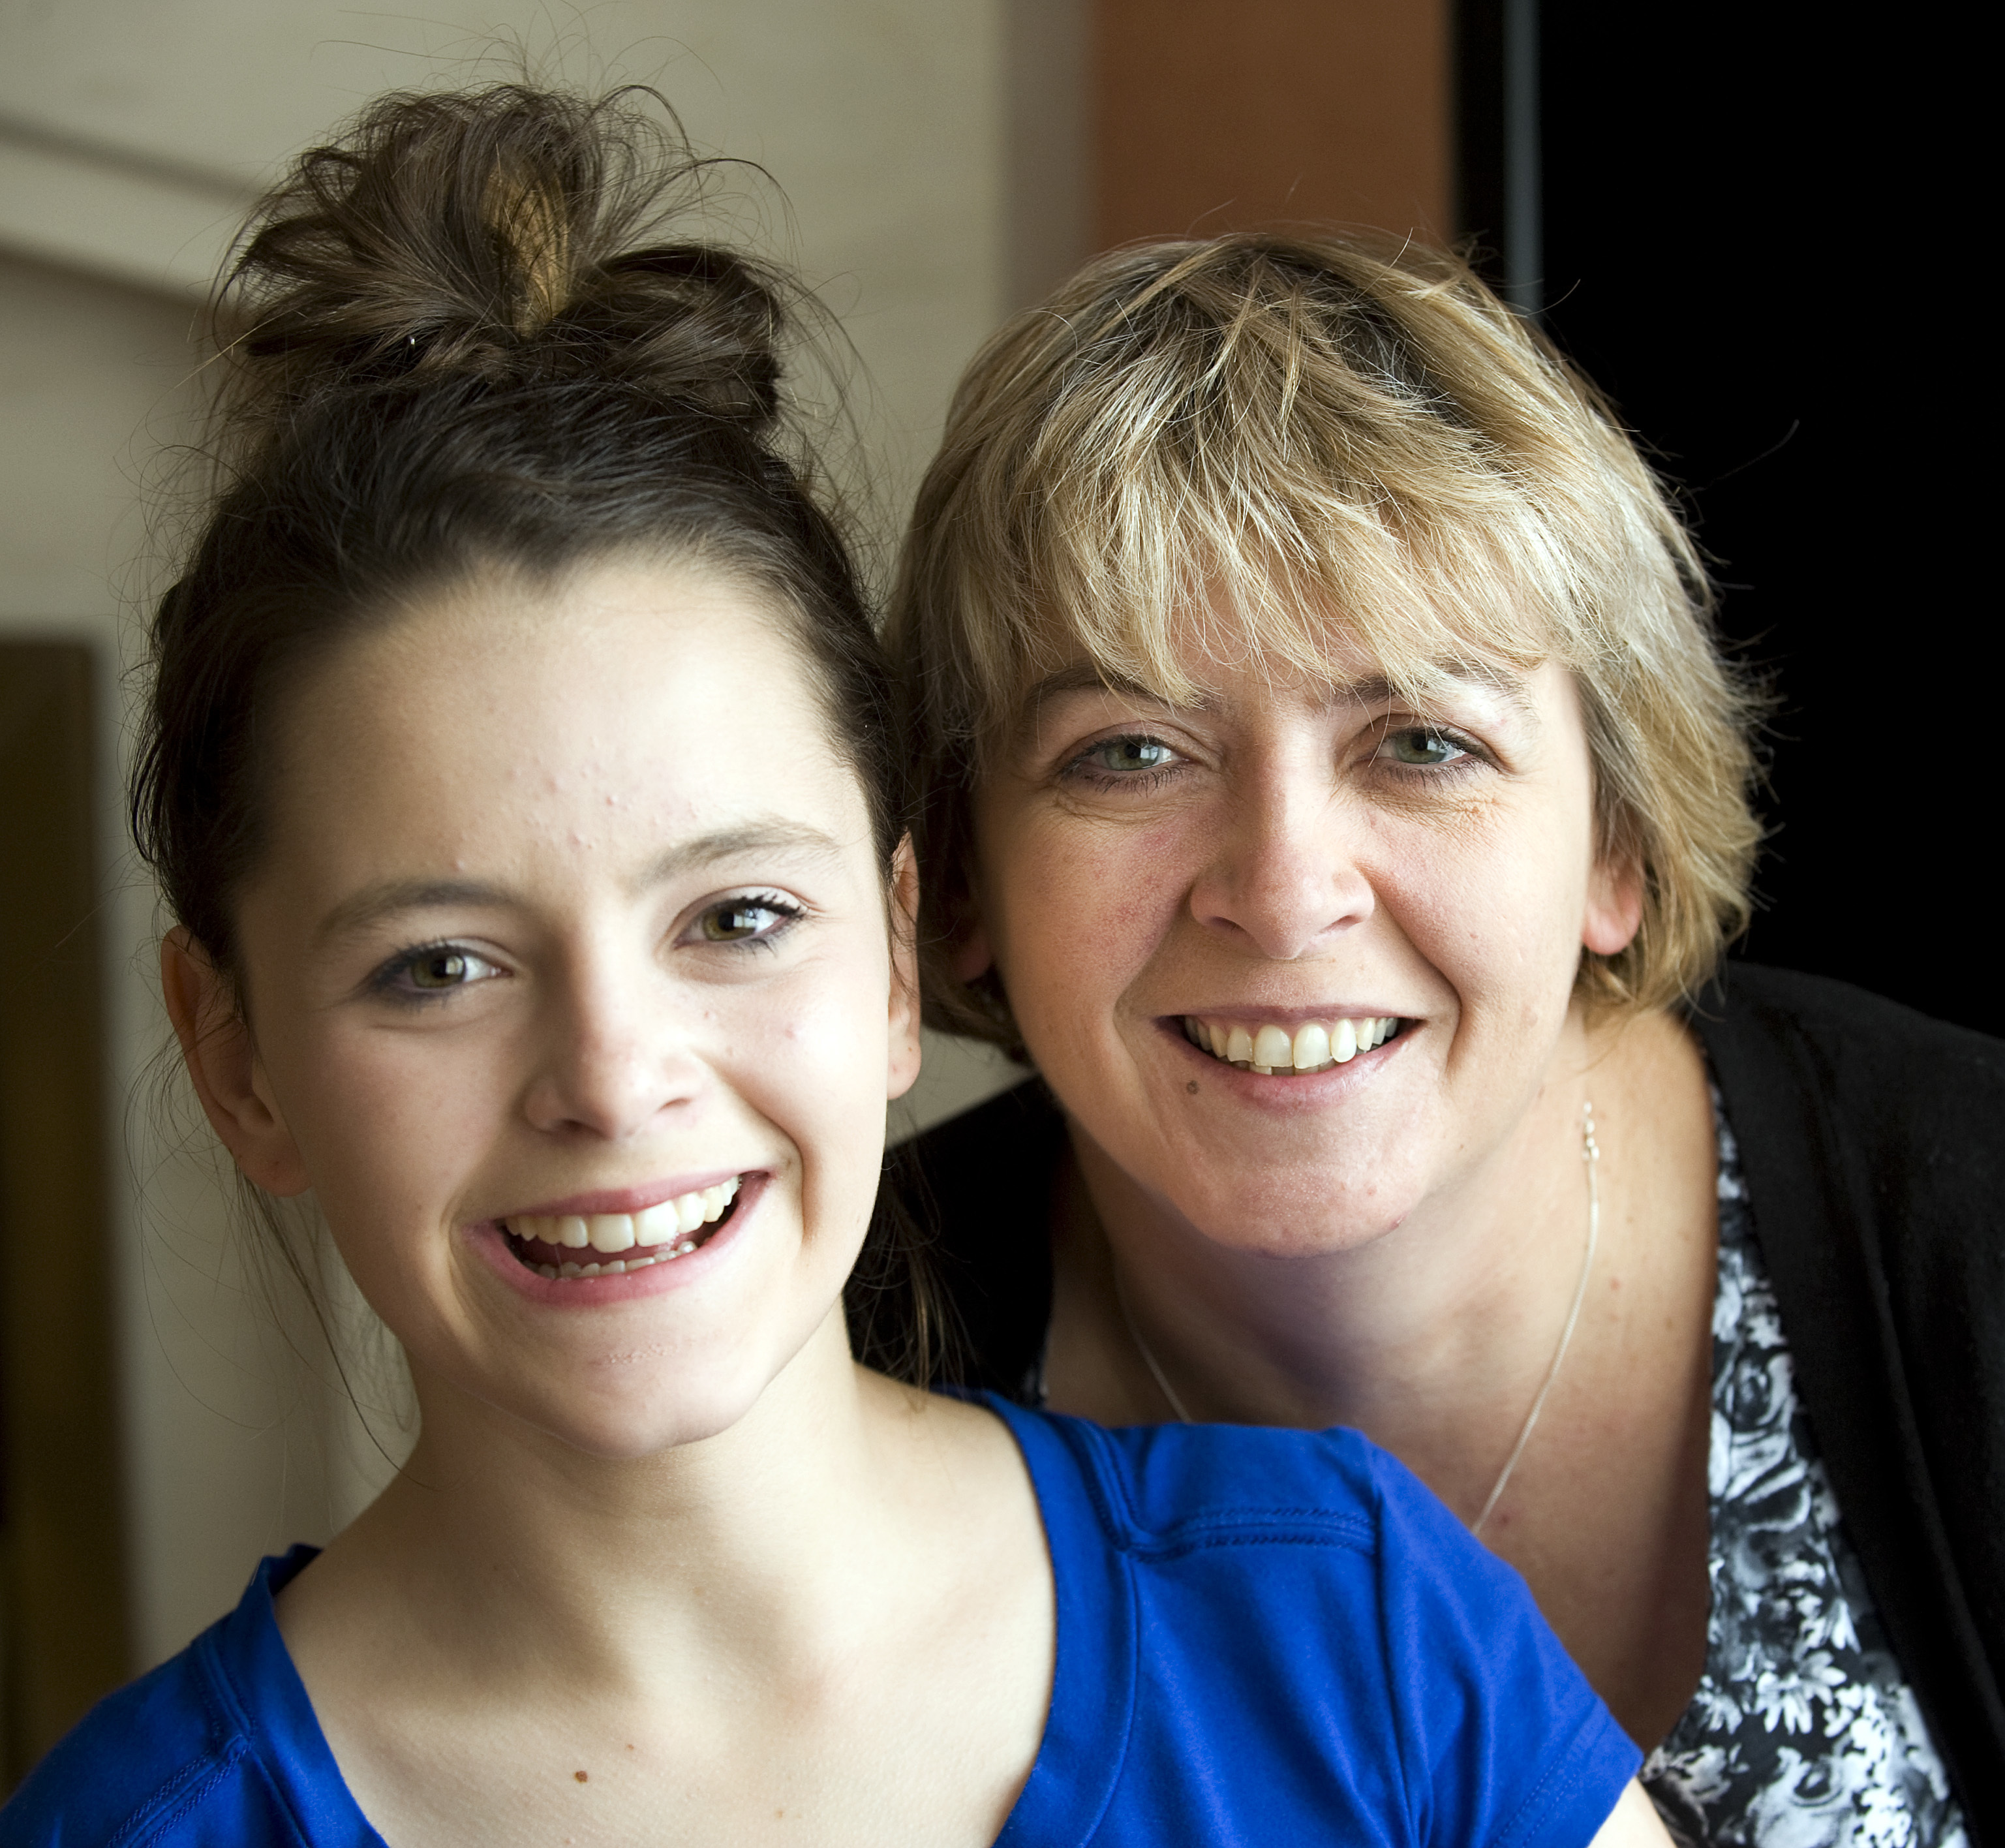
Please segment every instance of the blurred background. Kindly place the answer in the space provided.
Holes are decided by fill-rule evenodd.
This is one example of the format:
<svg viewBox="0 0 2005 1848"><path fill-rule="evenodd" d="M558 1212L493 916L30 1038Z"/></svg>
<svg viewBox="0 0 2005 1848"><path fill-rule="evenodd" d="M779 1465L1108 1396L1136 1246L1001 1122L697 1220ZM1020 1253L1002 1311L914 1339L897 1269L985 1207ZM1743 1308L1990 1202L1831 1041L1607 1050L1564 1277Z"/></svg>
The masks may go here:
<svg viewBox="0 0 2005 1848"><path fill-rule="evenodd" d="M172 532L149 515L198 399L192 345L203 297L246 202L287 157L381 89L500 74L518 51L544 76L658 84L701 147L764 163L778 191L751 189L750 230L823 289L868 373L856 405L888 534L930 449L953 378L985 333L1094 251L1132 237L1315 220L1476 244L1487 274L1599 378L1686 497L1724 586L1726 630L1777 688L1764 906L1743 954L1839 976L1995 1033L2005 1010L1964 948L1987 920L1989 727L1968 708L1993 682L1989 592L1964 564L1982 474L1951 463L1976 443L1962 227L1913 101L1942 97L1955 62L1918 37L1805 38L1779 9L1693 0L1673 13L1557 0L448 0L360 11L312 0L0 0L0 1788L9 1784L100 1691L171 1653L234 1602L259 1554L328 1534L364 1502L408 1442L391 1365L370 1349L366 1316L335 1287L358 1412L301 1304L231 1231L228 1187L159 1059L167 1038L153 971L156 899L125 850L119 794L134 624L171 558ZM897 1133L964 1106L1010 1076L968 1049L938 1043Z"/></svg>

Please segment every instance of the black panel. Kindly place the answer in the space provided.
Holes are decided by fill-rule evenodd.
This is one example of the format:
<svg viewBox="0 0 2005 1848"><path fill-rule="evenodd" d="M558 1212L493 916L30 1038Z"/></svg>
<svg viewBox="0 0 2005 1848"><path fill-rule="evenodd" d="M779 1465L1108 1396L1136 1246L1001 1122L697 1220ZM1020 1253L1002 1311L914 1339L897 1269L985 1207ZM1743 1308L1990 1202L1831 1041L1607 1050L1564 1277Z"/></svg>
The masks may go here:
<svg viewBox="0 0 2005 1848"><path fill-rule="evenodd" d="M1996 842L1996 592L1975 574L1979 484L1994 467L1981 449L1989 417L1989 263L1958 208L1965 155L1953 132L1972 55L1924 37L1926 23L1885 19L1848 39L1834 14L1701 1L1670 9L1542 0L1540 82L1545 322L1614 398L1687 496L1723 585L1725 630L1775 674L1782 699L1766 811L1775 830L1759 881L1768 904L1743 948L1752 957L1850 979L1943 1018L2005 1033L2005 994L1972 950L1987 942ZM1495 195L1484 143L1471 142L1465 197L1480 212ZM1464 97L1502 79L1470 72ZM1484 43L1480 26L1464 32L1469 57Z"/></svg>

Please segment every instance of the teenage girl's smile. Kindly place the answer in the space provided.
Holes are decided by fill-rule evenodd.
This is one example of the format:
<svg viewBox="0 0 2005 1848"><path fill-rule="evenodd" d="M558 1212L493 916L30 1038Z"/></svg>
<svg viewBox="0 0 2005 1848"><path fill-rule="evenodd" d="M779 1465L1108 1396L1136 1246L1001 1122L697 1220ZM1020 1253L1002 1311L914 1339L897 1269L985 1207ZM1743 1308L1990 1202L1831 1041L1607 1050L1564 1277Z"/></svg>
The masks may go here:
<svg viewBox="0 0 2005 1848"><path fill-rule="evenodd" d="M399 1328L413 1363L588 1448L626 1453L726 1428L833 1314L877 1179L885 1102L917 1070L912 1010L887 948L883 874L856 780L821 743L826 724L778 619L754 596L713 573L615 562L532 589L499 574L478 579L351 643L292 701L266 857L242 900L242 932L265 1126L244 1151L265 1186L296 1193L308 1172L362 1289ZM599 1398L606 1354L652 1354L651 1380Z"/></svg>
<svg viewBox="0 0 2005 1848"><path fill-rule="evenodd" d="M610 1279L683 1260L716 1242L727 1219L737 1222L749 1211L754 1193L746 1187L763 1176L734 1174L704 1183L657 1182L643 1187L581 1196L504 1215L471 1228L471 1235L483 1239L486 1249L499 1242L514 1263L549 1280ZM553 1300L597 1301L601 1291L569 1291Z"/></svg>

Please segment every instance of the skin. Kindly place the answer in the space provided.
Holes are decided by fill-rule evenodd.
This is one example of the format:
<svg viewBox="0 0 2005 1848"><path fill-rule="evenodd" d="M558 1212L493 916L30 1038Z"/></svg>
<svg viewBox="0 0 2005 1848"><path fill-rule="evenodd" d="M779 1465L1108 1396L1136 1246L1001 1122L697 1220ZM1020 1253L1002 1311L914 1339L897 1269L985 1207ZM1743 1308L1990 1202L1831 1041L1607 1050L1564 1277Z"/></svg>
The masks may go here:
<svg viewBox="0 0 2005 1848"><path fill-rule="evenodd" d="M1100 681L1082 659L1031 690L977 801L971 916L958 954L964 979L995 966L1033 1059L1067 1112L1073 1159L1059 1178L1048 1381L1055 1407L1119 1423L1172 1417L1122 1309L1194 1418L1361 1429L1403 1460L1467 1521L1480 1512L1551 1364L1582 1267L1588 1214L1582 1113L1591 1100L1600 1143L1601 1242L1562 1372L1482 1537L1523 1572L1547 1617L1632 1737L1653 1746L1689 1702L1703 1665L1708 1604L1705 1484L1715 1161L1702 1059L1682 1027L1664 1014L1591 1021L1572 993L1581 952L1620 950L1641 917L1638 871L1602 854L1594 836L1592 770L1571 679L1553 663L1521 680L1452 679L1424 712L1386 688L1370 659L1343 656L1326 682L1191 654L1185 662L1206 697L1185 708ZM1261 1077L1218 1062L1183 1036L1186 1014L1246 1025L1392 1014L1406 1024L1383 1047L1320 1075Z"/></svg>
<svg viewBox="0 0 2005 1848"><path fill-rule="evenodd" d="M1006 1429L985 1412L903 1390L850 1360L840 1302L875 1196L887 1101L910 1085L918 1059L908 928L914 884L904 852L888 898L862 798L780 621L744 588L690 568L642 560L602 563L552 586L490 577L428 599L344 645L274 714L269 849L241 896L239 984L227 983L182 933L163 952L167 1000L205 1109L245 1174L276 1195L314 1190L346 1262L410 1358L423 1432L398 1481L279 1596L279 1625L349 1789L388 1841L434 1844L991 1842L1034 1760L1049 1700L1055 1619L1048 1561L1031 1487ZM619 1278L548 1284L511 1256L496 1220L592 1199L607 1211L732 1175L746 1177L733 1215L692 1256Z"/></svg>

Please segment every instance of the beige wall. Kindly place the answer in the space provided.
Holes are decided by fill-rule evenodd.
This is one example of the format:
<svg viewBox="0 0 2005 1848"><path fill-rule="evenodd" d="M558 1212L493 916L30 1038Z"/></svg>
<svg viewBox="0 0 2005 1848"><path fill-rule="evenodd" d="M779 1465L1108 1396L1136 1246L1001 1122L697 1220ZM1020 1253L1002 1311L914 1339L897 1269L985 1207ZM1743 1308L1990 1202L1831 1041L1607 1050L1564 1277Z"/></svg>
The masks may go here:
<svg viewBox="0 0 2005 1848"><path fill-rule="evenodd" d="M1080 39L1073 0L609 0L570 10L524 0L355 9L290 0L46 0L0 7L0 633L86 638L97 648L105 688L103 817L114 1086L120 1094L119 1274L134 1604L141 1664L167 1654L233 1600L257 1555L295 1538L321 1538L357 1505L384 1467L327 1383L290 1351L300 1317L272 1319L228 1226L223 1188L193 1125L160 1119L146 1073L164 1039L151 966L154 895L124 854L114 776L122 736L117 685L137 601L160 575L141 516L142 488L188 426L188 328L245 191L322 128L381 88L448 77L511 30L543 74L658 83L701 145L764 163L785 195L763 197L764 234L817 281L844 321L873 383L858 405L887 504L902 504L957 370L1006 304L1063 270L1080 216L1053 132L1076 134L1075 69L1046 78ZM941 1112L995 1081L992 1070L936 1048L917 1119ZM1012 174L1032 174L1049 210L1011 215Z"/></svg>

